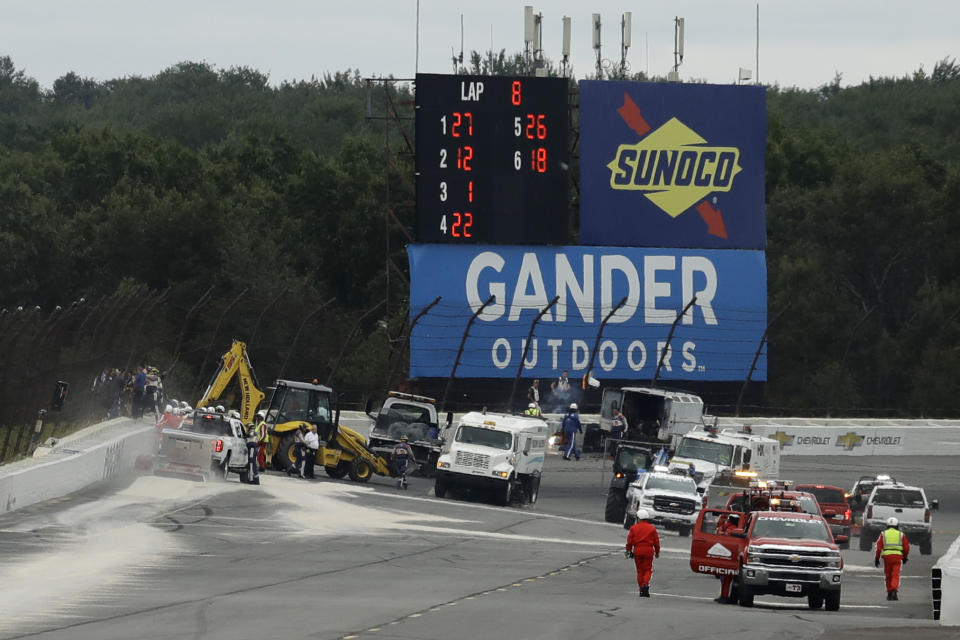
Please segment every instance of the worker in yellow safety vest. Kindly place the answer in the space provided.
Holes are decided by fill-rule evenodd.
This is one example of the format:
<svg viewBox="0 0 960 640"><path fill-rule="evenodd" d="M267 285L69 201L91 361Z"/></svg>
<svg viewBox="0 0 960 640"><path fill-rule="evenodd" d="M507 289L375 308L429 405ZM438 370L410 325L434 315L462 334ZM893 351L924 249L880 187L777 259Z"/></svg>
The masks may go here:
<svg viewBox="0 0 960 640"><path fill-rule="evenodd" d="M266 421L266 411L260 410L257 414L258 421L256 425L255 431L259 445L257 457L258 465L261 471L265 470L269 461L267 457L269 450L269 433Z"/></svg>
<svg viewBox="0 0 960 640"><path fill-rule="evenodd" d="M539 408L536 403L532 402L528 404L528 408L524 411L524 415L529 416L536 417L540 417L540 412Z"/></svg>
<svg viewBox="0 0 960 640"><path fill-rule="evenodd" d="M887 592L887 600L899 600L898 593L900 579L901 565L907 562L909 553L909 543L906 536L899 529L899 520L895 517L890 517L887 521L887 528L881 532L876 541L875 566L879 567L882 558L884 566L885 581Z"/></svg>

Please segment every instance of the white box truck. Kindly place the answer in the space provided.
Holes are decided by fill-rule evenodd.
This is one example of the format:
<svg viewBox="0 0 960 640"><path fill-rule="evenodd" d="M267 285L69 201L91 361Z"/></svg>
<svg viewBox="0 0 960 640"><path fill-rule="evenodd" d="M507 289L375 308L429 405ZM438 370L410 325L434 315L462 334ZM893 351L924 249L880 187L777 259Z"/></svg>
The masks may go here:
<svg viewBox="0 0 960 640"><path fill-rule="evenodd" d="M704 403L700 397L689 392L649 387L610 387L603 389L599 424L604 433L610 434L614 406L620 408L627 420L628 428L625 439L643 442L662 443L675 450L681 436L694 429L703 427Z"/></svg>
<svg viewBox="0 0 960 640"><path fill-rule="evenodd" d="M498 502L507 507L515 497L521 497L530 503L535 503L538 496L548 436L548 424L541 418L492 413L470 412L461 418L451 436L446 438L436 466L435 495L442 499L449 491L461 488L475 488L492 490Z"/></svg>

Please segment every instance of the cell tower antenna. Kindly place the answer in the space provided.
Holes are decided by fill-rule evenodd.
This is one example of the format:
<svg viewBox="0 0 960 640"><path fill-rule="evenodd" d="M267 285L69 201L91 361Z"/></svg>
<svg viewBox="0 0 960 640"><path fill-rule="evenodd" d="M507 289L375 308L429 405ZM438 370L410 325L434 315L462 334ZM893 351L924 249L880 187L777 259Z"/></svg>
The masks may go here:
<svg viewBox="0 0 960 640"><path fill-rule="evenodd" d="M679 66L682 64L684 55L684 27L685 19L682 17L675 17L675 38L674 65L672 73L669 76L669 80L673 82L679 82Z"/></svg>
<svg viewBox="0 0 960 640"><path fill-rule="evenodd" d="M565 15L562 19L563 30L562 33L562 60L563 76L567 77L567 65L569 60L570 52L571 24L571 18Z"/></svg>
<svg viewBox="0 0 960 640"><path fill-rule="evenodd" d="M592 16L592 37L593 47L596 51L597 63L596 61L597 78L598 80L602 79L602 65L601 42L601 17L599 13L594 13Z"/></svg>
<svg viewBox="0 0 960 640"><path fill-rule="evenodd" d="M463 61L464 43L464 17L461 13L460 20L460 24L461 38L459 55L456 54L451 46L453 70L454 74L458 73L459 66L462 66Z"/></svg>

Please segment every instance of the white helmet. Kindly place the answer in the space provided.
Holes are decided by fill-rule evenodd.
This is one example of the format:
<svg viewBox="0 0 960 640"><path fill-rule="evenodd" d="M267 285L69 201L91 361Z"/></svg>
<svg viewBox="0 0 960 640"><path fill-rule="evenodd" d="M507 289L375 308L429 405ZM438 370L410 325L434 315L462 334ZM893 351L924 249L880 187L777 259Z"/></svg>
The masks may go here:
<svg viewBox="0 0 960 640"><path fill-rule="evenodd" d="M225 412L225 407L222 405L218 405L214 408L217 413L221 413L221 414Z"/></svg>
<svg viewBox="0 0 960 640"><path fill-rule="evenodd" d="M233 418L239 419L240 415L239 411L235 410L236 409L232 409L227 413L228 417Z"/></svg>
<svg viewBox="0 0 960 640"><path fill-rule="evenodd" d="M532 403L529 403L528 408L532 409L536 408L536 404L534 402L530 402Z"/></svg>
<svg viewBox="0 0 960 640"><path fill-rule="evenodd" d="M173 409L173 407L171 404L167 404L164 409L164 413L171 413Z"/></svg>
<svg viewBox="0 0 960 640"><path fill-rule="evenodd" d="M267 415L267 414L266 410L260 409L262 410L257 411L256 415L263 420L265 420Z"/></svg>
<svg viewBox="0 0 960 640"><path fill-rule="evenodd" d="M578 407L576 403L571 403L569 407L570 410L574 411L578 410Z"/></svg>
<svg viewBox="0 0 960 640"><path fill-rule="evenodd" d="M898 527L899 523L899 519L895 517L891 517L887 519L886 524L890 527Z"/></svg>
<svg viewBox="0 0 960 640"><path fill-rule="evenodd" d="M637 510L636 517L637 521L645 520L649 520L650 516L649 512L645 509L642 508Z"/></svg>

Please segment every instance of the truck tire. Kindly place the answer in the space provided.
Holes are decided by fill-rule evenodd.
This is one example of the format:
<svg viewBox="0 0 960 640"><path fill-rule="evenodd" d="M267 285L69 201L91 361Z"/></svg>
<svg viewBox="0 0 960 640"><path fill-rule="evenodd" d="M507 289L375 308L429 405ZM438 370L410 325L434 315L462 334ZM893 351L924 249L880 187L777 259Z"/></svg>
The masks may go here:
<svg viewBox="0 0 960 640"><path fill-rule="evenodd" d="M342 461L335 466L325 466L324 469L327 475L332 478L337 479L343 478L349 471L349 463Z"/></svg>
<svg viewBox="0 0 960 640"><path fill-rule="evenodd" d="M751 586L741 583L739 590L739 605L742 607L752 607L754 603L754 592Z"/></svg>
<svg viewBox="0 0 960 640"><path fill-rule="evenodd" d="M287 436L281 439L277 450L273 456L272 460L275 470L284 471L295 464L296 458L294 454L294 436Z"/></svg>
<svg viewBox="0 0 960 640"><path fill-rule="evenodd" d="M817 610L822 608L824 603L824 597L822 593L818 591L809 593L807 597L808 601L808 607L811 609Z"/></svg>
<svg viewBox="0 0 960 640"><path fill-rule="evenodd" d="M826 611L838 611L840 608L841 590L839 589L835 591L828 591L824 593L825 607Z"/></svg>
<svg viewBox="0 0 960 640"><path fill-rule="evenodd" d="M629 530L637 522L635 517L631 516L628 513L624 518L623 524L624 530Z"/></svg>
<svg viewBox="0 0 960 640"><path fill-rule="evenodd" d="M348 471L350 479L356 482L364 483L368 482L373 474L373 470L369 463L358 456L353 459L349 464L349 469Z"/></svg>
<svg viewBox="0 0 960 640"><path fill-rule="evenodd" d="M928 537L919 541L919 547L921 555L930 555L932 552L932 537Z"/></svg>
<svg viewBox="0 0 960 640"><path fill-rule="evenodd" d="M513 496L513 480L511 478L506 481L502 487L497 489L497 502L502 506L509 506Z"/></svg>
<svg viewBox="0 0 960 640"><path fill-rule="evenodd" d="M874 540L873 534L871 530L864 527L861 531L859 538L859 549L862 551L868 551L872 548Z"/></svg>
<svg viewBox="0 0 960 640"><path fill-rule="evenodd" d="M229 471L230 453L228 452L224 460L223 464L213 464L213 470L217 477L225 481L227 480L229 475Z"/></svg>
<svg viewBox="0 0 960 640"><path fill-rule="evenodd" d="M530 476L526 482L526 486L527 500L529 504L535 504L538 498L540 483L540 477L536 476Z"/></svg>
<svg viewBox="0 0 960 640"><path fill-rule="evenodd" d="M446 496L448 489L445 481L438 477L435 480L435 487L434 489L436 498L443 498Z"/></svg>
<svg viewBox="0 0 960 640"><path fill-rule="evenodd" d="M608 492L605 510L605 522L616 523L623 522L625 516L626 506L626 494L616 489L610 489Z"/></svg>

